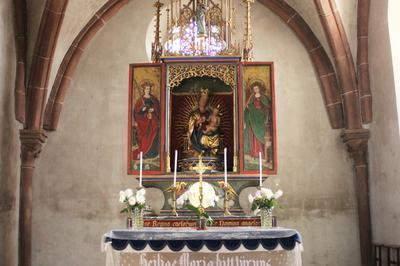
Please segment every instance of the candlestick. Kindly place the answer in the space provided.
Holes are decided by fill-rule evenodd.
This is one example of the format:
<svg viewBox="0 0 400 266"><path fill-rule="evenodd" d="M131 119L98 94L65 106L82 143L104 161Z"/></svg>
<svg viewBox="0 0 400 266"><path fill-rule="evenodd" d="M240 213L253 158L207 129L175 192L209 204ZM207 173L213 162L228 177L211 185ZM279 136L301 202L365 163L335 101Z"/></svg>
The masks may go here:
<svg viewBox="0 0 400 266"><path fill-rule="evenodd" d="M238 195L232 186L227 183L220 181L218 183L220 188L222 188L223 189L225 193L224 202L224 216L228 216L232 214L230 212L229 209L229 201L234 199L239 196Z"/></svg>
<svg viewBox="0 0 400 266"><path fill-rule="evenodd" d="M260 151L259 153L259 177L260 187L262 187L262 155Z"/></svg>
<svg viewBox="0 0 400 266"><path fill-rule="evenodd" d="M227 177L227 148L224 148L224 181L226 185L228 184Z"/></svg>
<svg viewBox="0 0 400 266"><path fill-rule="evenodd" d="M175 154L174 167L174 173L173 186L176 187L177 170L177 164L178 152L179 151L175 150Z"/></svg>
<svg viewBox="0 0 400 266"><path fill-rule="evenodd" d="M142 170L143 166L142 168L143 162L143 152L140 152L140 165L139 180L139 187L142 187Z"/></svg>
<svg viewBox="0 0 400 266"><path fill-rule="evenodd" d="M204 213L203 202L203 175L202 177L203 172L204 171L200 170L199 177L199 210L200 213ZM202 157L200 154L199 163L198 165L200 169L204 167L203 163L202 162Z"/></svg>
<svg viewBox="0 0 400 266"><path fill-rule="evenodd" d="M175 216L178 216L177 209L177 202L176 204L177 196L176 198L177 194L177 190L176 183L173 188L173 193L172 197L173 196L172 200L173 200L172 210L172 214Z"/></svg>
<svg viewBox="0 0 400 266"><path fill-rule="evenodd" d="M229 197L228 184L226 184L224 188L225 195L224 202L224 216L228 216L232 215L229 210Z"/></svg>

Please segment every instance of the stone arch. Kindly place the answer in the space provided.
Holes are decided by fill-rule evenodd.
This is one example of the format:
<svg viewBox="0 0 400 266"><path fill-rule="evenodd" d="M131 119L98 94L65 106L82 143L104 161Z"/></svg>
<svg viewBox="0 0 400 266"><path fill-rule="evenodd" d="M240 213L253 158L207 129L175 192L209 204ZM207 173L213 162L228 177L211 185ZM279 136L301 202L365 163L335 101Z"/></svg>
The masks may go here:
<svg viewBox="0 0 400 266"><path fill-rule="evenodd" d="M331 127L335 129L340 129L344 127L343 114L343 109L339 86L333 65L322 45L309 26L297 11L281 0L260 0L258 1L268 8L282 19L295 33L308 51L319 79L324 102L326 107ZM46 107L44 121L44 128L47 130L56 130L57 128L63 104L70 82L74 75L76 68L85 49L95 35L106 23L113 16L129 1L127 0L115 0L106 2L85 26L77 36L64 57L58 72Z"/></svg>

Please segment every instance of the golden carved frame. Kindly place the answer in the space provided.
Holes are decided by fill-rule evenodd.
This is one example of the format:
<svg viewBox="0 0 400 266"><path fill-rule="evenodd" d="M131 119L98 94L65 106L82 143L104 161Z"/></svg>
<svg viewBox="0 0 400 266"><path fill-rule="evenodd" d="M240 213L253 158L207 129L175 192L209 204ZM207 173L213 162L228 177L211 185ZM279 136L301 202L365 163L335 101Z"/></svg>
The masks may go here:
<svg viewBox="0 0 400 266"><path fill-rule="evenodd" d="M169 64L167 68L168 78L167 84L170 89L177 86L185 79L193 77L202 77L207 76L220 79L226 84L232 87L233 91L237 89L236 66L232 64L224 64L218 63L214 64L193 63L189 64Z"/></svg>
<svg viewBox="0 0 400 266"><path fill-rule="evenodd" d="M183 80L194 77L210 77L217 78L221 80L232 88L234 101L234 120L233 118L234 126L234 148L234 161L233 172L238 173L238 157L237 153L238 147L238 139L237 110L238 70L238 64L230 62L225 63L201 62L180 63L172 62L166 64L167 105L170 111L172 102L171 104L170 98L173 88L180 85ZM166 132L166 149L167 153L166 158L166 172L171 174L170 161L170 151L169 142L170 132ZM168 128L171 129L171 121L169 111L166 111L167 117Z"/></svg>

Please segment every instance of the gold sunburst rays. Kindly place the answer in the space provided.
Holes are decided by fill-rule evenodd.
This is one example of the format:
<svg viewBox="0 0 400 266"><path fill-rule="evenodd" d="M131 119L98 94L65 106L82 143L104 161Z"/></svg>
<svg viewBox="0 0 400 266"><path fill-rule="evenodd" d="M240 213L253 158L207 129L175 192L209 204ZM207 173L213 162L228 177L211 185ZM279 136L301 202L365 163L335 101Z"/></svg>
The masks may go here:
<svg viewBox="0 0 400 266"><path fill-rule="evenodd" d="M178 104L180 105L178 112L172 114L171 127L174 131L177 148L182 149L186 138L187 138L188 123L190 115L193 110L197 108L198 100L196 95L186 95L188 96L177 99L173 99L172 103L173 105ZM209 104L213 109L219 105L221 116L220 129L223 136L223 141L226 145L228 141L233 137L232 128L233 123L232 119L233 119L228 107L227 107L222 99L216 95L211 95L209 99Z"/></svg>

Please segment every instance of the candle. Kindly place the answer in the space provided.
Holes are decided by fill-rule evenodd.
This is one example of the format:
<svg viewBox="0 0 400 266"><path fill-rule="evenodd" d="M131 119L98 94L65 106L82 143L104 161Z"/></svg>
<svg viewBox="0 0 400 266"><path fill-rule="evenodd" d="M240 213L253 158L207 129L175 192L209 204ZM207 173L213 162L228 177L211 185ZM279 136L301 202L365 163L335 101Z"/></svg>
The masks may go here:
<svg viewBox="0 0 400 266"><path fill-rule="evenodd" d="M224 151L224 179L225 185L226 187L228 183L227 178L227 149L225 146Z"/></svg>
<svg viewBox="0 0 400 266"><path fill-rule="evenodd" d="M175 154L174 167L174 173L173 186L176 187L176 183L177 171L177 166L178 152L179 151L175 150Z"/></svg>
<svg viewBox="0 0 400 266"><path fill-rule="evenodd" d="M140 152L140 166L139 181L139 187L142 187L142 176L143 160L143 152Z"/></svg>
<svg viewBox="0 0 400 266"><path fill-rule="evenodd" d="M262 187L262 155L260 151L259 153L259 179L260 187Z"/></svg>

